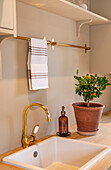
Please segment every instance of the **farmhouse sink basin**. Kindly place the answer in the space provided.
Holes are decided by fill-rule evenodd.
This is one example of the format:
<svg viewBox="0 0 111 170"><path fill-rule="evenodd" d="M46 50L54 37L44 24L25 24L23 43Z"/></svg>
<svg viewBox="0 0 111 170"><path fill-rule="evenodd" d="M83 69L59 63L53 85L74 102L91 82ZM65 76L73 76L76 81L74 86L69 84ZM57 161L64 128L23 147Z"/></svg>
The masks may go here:
<svg viewBox="0 0 111 170"><path fill-rule="evenodd" d="M111 148L108 146L81 141L70 139L63 138L59 137L52 137L50 138L45 140L39 143L27 148L10 155L4 158L3 157L3 162L8 164L15 165L15 166L30 170L78 170L76 169L82 170L86 170L90 169L90 168L107 154L111 151Z"/></svg>

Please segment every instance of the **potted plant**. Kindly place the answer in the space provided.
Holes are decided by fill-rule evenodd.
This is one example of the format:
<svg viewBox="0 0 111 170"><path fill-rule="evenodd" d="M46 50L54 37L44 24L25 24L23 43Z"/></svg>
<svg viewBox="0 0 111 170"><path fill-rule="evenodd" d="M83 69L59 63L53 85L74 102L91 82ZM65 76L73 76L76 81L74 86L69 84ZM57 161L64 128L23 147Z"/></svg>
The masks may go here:
<svg viewBox="0 0 111 170"><path fill-rule="evenodd" d="M78 96L83 96L84 102L73 103L72 105L74 108L75 116L77 124L77 130L79 134L84 135L94 135L96 134L98 130L98 126L102 115L103 109L105 106L101 104L95 103L91 103L89 102L94 100L94 98L98 98L102 95L102 91L106 89L107 86L111 85L107 79L106 76L102 77L100 77L96 74L94 75L86 74L86 76L78 76L79 70L77 70L77 75L74 76L74 77L78 82L78 84L75 84L76 88L76 94L80 95Z"/></svg>

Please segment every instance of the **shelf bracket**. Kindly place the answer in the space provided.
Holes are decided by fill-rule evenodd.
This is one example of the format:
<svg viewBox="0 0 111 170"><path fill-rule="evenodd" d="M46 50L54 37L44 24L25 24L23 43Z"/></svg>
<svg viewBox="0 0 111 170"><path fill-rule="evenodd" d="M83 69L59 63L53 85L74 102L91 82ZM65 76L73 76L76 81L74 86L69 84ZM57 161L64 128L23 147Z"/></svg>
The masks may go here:
<svg viewBox="0 0 111 170"><path fill-rule="evenodd" d="M9 35L1 35L0 38L0 45L6 40L9 38L13 37L13 35L11 34L7 34Z"/></svg>
<svg viewBox="0 0 111 170"><path fill-rule="evenodd" d="M92 21L92 19L87 19L89 20L76 21L76 35L79 39L80 35L80 31L82 26L86 24L90 24Z"/></svg>
<svg viewBox="0 0 111 170"><path fill-rule="evenodd" d="M6 40L10 37L12 37L12 35L4 35L0 36L0 81L2 78L2 60L1 51L1 47L5 40Z"/></svg>

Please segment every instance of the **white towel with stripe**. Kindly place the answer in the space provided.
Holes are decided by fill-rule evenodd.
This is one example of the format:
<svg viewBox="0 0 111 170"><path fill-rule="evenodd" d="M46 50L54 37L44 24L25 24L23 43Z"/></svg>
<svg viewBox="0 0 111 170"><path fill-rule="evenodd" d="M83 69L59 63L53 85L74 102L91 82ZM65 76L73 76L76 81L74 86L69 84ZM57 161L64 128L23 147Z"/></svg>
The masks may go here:
<svg viewBox="0 0 111 170"><path fill-rule="evenodd" d="M46 40L31 38L31 41L29 41L28 59L28 76L29 86L29 90L35 90L44 89L48 88L48 63L47 46L47 40Z"/></svg>

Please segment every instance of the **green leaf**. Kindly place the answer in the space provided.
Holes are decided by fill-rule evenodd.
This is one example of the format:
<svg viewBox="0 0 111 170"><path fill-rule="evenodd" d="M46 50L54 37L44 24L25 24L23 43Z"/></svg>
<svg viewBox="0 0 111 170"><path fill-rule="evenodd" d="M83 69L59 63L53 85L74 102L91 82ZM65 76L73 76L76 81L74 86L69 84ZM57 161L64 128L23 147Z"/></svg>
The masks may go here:
<svg viewBox="0 0 111 170"><path fill-rule="evenodd" d="M86 80L87 78L85 76L81 76Z"/></svg>
<svg viewBox="0 0 111 170"><path fill-rule="evenodd" d="M75 84L75 86L79 86L79 84Z"/></svg>
<svg viewBox="0 0 111 170"><path fill-rule="evenodd" d="M101 87L101 91L105 90L106 88L104 85L102 89Z"/></svg>
<svg viewBox="0 0 111 170"><path fill-rule="evenodd" d="M79 72L79 69L77 69L76 73L78 76Z"/></svg>
<svg viewBox="0 0 111 170"><path fill-rule="evenodd" d="M111 85L111 83L107 83L106 86L107 86Z"/></svg>

